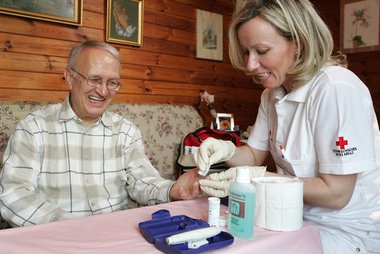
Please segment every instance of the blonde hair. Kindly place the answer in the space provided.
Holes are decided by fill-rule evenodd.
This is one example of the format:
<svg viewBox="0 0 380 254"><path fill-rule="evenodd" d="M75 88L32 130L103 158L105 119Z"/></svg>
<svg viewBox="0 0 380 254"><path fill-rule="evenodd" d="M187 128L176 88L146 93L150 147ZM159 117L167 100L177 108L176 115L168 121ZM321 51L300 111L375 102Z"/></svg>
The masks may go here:
<svg viewBox="0 0 380 254"><path fill-rule="evenodd" d="M234 14L229 29L229 49L230 61L235 68L246 71L245 53L238 39L238 31L241 26L250 20L256 17L260 17L270 23L278 32L282 36L288 40L294 42L297 48L296 60L294 64L288 71L289 80L297 87L307 83L316 73L321 68L326 66L335 65L347 66L346 56L339 52L336 56L332 56L334 45L331 33L328 27L308 0L247 0L242 8Z"/></svg>

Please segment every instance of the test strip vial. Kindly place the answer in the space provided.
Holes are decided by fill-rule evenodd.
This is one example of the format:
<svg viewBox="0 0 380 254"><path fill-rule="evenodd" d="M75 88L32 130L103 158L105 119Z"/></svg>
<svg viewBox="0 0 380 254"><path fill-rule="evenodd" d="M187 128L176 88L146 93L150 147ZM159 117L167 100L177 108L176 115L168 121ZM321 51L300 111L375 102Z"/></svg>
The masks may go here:
<svg viewBox="0 0 380 254"><path fill-rule="evenodd" d="M210 226L211 227L219 227L220 211L220 198L216 197L209 197L208 200L208 223Z"/></svg>

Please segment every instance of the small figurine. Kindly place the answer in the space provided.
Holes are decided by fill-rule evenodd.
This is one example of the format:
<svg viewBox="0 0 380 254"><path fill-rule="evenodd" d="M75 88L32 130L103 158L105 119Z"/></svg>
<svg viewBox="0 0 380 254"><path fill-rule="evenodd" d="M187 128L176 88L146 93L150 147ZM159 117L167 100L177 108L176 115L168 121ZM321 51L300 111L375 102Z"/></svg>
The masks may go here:
<svg viewBox="0 0 380 254"><path fill-rule="evenodd" d="M214 110L214 101L215 95L211 95L206 91L205 91L200 94L201 100L201 102L206 102L207 106L210 111L211 114L215 119L217 115L215 108Z"/></svg>

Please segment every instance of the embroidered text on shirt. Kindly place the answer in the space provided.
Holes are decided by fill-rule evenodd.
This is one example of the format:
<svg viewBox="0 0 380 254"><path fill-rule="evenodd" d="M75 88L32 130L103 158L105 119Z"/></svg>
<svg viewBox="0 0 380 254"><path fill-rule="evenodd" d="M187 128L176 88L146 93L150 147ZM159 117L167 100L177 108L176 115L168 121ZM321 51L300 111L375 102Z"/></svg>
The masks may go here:
<svg viewBox="0 0 380 254"><path fill-rule="evenodd" d="M344 156L353 155L356 150L357 152L357 148L355 147L350 148L346 149L345 148L348 144L348 140L345 140L343 136L342 137L338 137L340 138L336 141L336 146L340 147L338 148L340 149L333 149L333 153L334 152L336 156Z"/></svg>

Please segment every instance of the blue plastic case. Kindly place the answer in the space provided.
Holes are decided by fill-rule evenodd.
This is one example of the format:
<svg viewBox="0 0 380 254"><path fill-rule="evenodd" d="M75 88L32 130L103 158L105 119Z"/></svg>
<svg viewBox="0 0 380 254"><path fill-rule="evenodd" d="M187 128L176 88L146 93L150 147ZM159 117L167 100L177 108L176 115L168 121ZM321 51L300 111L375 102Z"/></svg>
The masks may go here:
<svg viewBox="0 0 380 254"><path fill-rule="evenodd" d="M139 223L140 230L145 239L150 243L154 244L156 248L165 253L172 254L193 254L221 248L232 244L235 238L229 233L222 231L217 235L206 239L209 243L195 249L188 249L188 243L169 245L166 242L166 238L172 235L182 233L187 231L209 227L209 224L203 220L191 218L185 215L171 216L169 211L165 209L161 209L152 214L152 220L145 221Z"/></svg>

